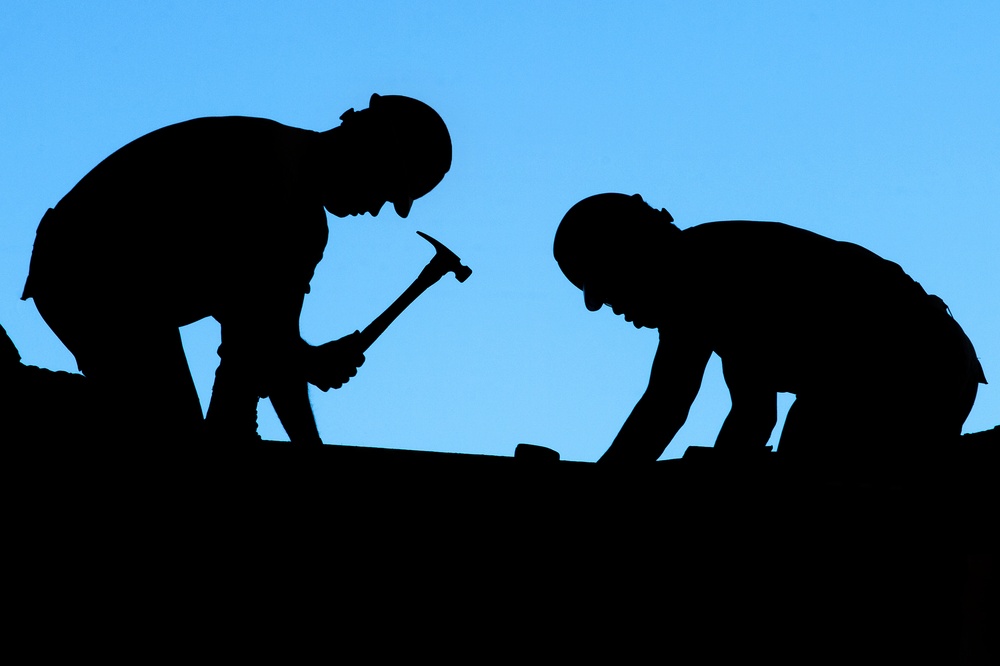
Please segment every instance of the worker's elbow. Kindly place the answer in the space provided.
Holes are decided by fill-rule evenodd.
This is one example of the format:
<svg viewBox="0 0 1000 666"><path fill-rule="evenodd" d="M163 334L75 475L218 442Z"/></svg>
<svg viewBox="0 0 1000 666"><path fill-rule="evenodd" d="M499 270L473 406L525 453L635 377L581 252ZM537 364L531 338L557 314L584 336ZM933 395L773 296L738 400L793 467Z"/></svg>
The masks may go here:
<svg viewBox="0 0 1000 666"><path fill-rule="evenodd" d="M748 434L748 438L754 441L760 441L764 443L768 440L776 424L777 419L775 410L756 410L746 417L744 427Z"/></svg>
<svg viewBox="0 0 1000 666"><path fill-rule="evenodd" d="M727 417L715 445L718 448L753 448L766 445L776 424L777 418L775 409L738 409L734 407Z"/></svg>
<svg viewBox="0 0 1000 666"><path fill-rule="evenodd" d="M765 408L755 410L753 415L751 421L755 430L761 431L766 433L768 437L775 426L777 422L777 414L776 405L772 404Z"/></svg>

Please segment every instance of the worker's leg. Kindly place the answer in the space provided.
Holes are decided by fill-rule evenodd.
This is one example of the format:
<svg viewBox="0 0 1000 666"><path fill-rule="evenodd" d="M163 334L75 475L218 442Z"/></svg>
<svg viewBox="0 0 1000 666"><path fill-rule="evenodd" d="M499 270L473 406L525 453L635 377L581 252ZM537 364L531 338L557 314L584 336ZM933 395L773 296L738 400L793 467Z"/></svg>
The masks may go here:
<svg viewBox="0 0 1000 666"><path fill-rule="evenodd" d="M149 316L112 310L102 304L88 306L77 299L51 298L35 296L36 306L43 318L76 358L79 369L92 382L96 402L102 412L101 418L106 424L108 436L117 442L141 444L153 441L172 443L188 443L201 433L203 419L199 400L186 360L179 331L176 327L155 321Z"/></svg>
<svg viewBox="0 0 1000 666"><path fill-rule="evenodd" d="M884 400L887 413L893 421L899 447L924 456L934 456L958 444L963 425L974 403L980 382L985 380L971 341L947 312L931 310L916 321L910 335L896 347L896 353L887 360L887 368L894 380Z"/></svg>
<svg viewBox="0 0 1000 666"><path fill-rule="evenodd" d="M788 413L779 444L779 451L786 459L826 466L832 465L878 472L907 474L920 469L928 469L959 441L962 425L972 406L981 372L970 343L955 323L949 318L912 332L908 338L888 347L881 360L852 367L845 363L846 372L828 378L814 390L799 395Z"/></svg>
<svg viewBox="0 0 1000 666"><path fill-rule="evenodd" d="M858 454L853 445L856 441L858 425L854 419L849 405L843 399L828 395L806 393L798 395L787 413L778 444L778 453L785 459L796 462L814 462L821 464L827 460Z"/></svg>
<svg viewBox="0 0 1000 666"><path fill-rule="evenodd" d="M950 331L949 335L953 340L951 347L954 351L947 361L944 380L946 383L948 411L946 417L951 427L956 427L959 434L975 402L980 384L986 384L984 372L972 343L958 323L949 317L946 326Z"/></svg>
<svg viewBox="0 0 1000 666"><path fill-rule="evenodd" d="M257 429L257 411L259 396L254 387L254 378L241 369L241 365L228 360L222 351L224 341L220 351L220 364L216 372L212 395L206 417L206 431L213 444L220 445L242 444L259 440Z"/></svg>
<svg viewBox="0 0 1000 666"><path fill-rule="evenodd" d="M129 411L123 418L129 429L125 434L129 437L154 437L164 442L174 444L190 444L192 439L201 435L203 419L199 398L186 359L179 330L175 327L146 324L136 325L126 334L129 340L110 349L103 349L105 364L98 370L102 383L130 395L122 397L122 407Z"/></svg>

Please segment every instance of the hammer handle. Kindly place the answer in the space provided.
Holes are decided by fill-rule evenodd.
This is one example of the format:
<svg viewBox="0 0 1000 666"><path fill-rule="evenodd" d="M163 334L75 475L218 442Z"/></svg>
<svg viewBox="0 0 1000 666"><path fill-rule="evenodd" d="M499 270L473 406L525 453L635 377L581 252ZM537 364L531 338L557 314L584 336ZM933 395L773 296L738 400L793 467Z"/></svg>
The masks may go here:
<svg viewBox="0 0 1000 666"><path fill-rule="evenodd" d="M371 322L360 334L361 353L364 353L374 342L403 311L427 289L439 280L443 276L435 269L433 260L432 263L428 264L408 288L382 313Z"/></svg>

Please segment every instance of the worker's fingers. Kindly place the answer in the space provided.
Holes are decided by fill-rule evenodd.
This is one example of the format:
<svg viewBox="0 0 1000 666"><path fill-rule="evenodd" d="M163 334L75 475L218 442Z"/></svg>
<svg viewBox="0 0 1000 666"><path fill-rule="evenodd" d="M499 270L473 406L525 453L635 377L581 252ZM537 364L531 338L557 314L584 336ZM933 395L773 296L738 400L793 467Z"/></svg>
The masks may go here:
<svg viewBox="0 0 1000 666"><path fill-rule="evenodd" d="M365 361L365 356L360 354L351 359L349 364L340 365L336 370L327 370L322 378L314 378L313 384L322 391L326 392L331 388L338 389L348 382L350 378L356 376L359 368Z"/></svg>

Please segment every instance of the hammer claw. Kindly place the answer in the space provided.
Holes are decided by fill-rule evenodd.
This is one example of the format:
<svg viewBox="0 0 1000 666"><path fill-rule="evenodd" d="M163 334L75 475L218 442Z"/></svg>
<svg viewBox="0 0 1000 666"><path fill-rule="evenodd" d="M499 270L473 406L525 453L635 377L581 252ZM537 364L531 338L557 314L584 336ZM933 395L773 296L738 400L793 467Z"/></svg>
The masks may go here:
<svg viewBox="0 0 1000 666"><path fill-rule="evenodd" d="M424 232L419 231L415 232L434 246L436 253L434 260L446 267L442 274L448 272L453 272L460 283L466 281L472 272L471 268L464 266L461 262L460 258L440 242Z"/></svg>
<svg viewBox="0 0 1000 666"><path fill-rule="evenodd" d="M472 273L470 268L461 264L460 258L438 241L423 232L417 231L418 234L432 244L436 250L435 255L413 283L380 315L360 333L358 345L362 354L378 338L403 310L407 307L423 292L447 272L453 272L459 282L464 282Z"/></svg>

